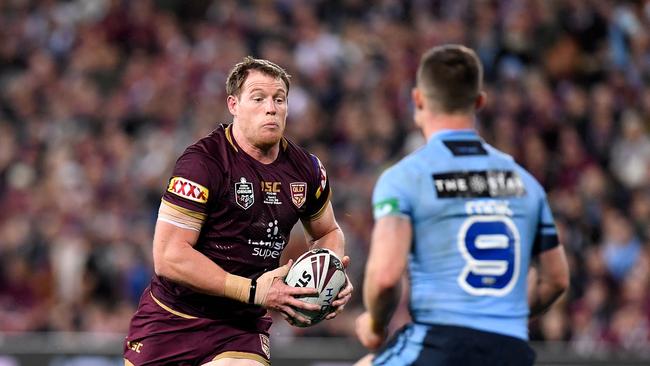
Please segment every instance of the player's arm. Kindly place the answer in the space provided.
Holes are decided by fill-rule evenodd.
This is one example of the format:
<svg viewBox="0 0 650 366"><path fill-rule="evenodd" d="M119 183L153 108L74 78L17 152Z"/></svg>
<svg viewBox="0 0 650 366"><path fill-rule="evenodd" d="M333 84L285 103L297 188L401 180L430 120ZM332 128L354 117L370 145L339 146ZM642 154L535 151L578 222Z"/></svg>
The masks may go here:
<svg viewBox="0 0 650 366"><path fill-rule="evenodd" d="M153 250L154 270L157 275L191 288L196 291L217 296L224 296L224 288L226 272L208 258L193 248L197 241L199 234L197 230L180 227L166 221L158 220L155 229L153 243ZM197 271L197 267L203 270Z"/></svg>
<svg viewBox="0 0 650 366"><path fill-rule="evenodd" d="M563 246L558 245L553 248L544 251L539 254L536 267L531 267L533 272L529 279L529 284L528 298L530 310L530 317L533 318L545 312L569 287L569 272L568 265Z"/></svg>
<svg viewBox="0 0 650 366"><path fill-rule="evenodd" d="M309 186L308 198L304 216L300 219L303 225L305 236L310 248L326 248L332 250L341 260L344 268L348 268L351 259L345 255L345 242L344 235L335 218L334 212L330 201L331 195L331 189L325 168L318 158L314 155L310 155L313 171L312 181ZM325 319L331 319L341 312L351 297L353 286L348 277L346 282L346 286L332 303L336 310L328 315Z"/></svg>
<svg viewBox="0 0 650 366"><path fill-rule="evenodd" d="M345 246L344 235L335 218L334 212L330 201L328 201L321 215L316 218L306 219L302 220L302 222L307 240L311 249L316 247L329 249L336 253L342 259L345 255Z"/></svg>
<svg viewBox="0 0 650 366"><path fill-rule="evenodd" d="M326 170L320 161L315 155L310 155L311 161L313 165L313 181L310 186L305 215L301 219L307 241L311 248L318 247L329 249L333 251L342 259L345 255L345 248L344 235L335 218L334 212L330 200L332 192ZM343 264L347 267L347 262Z"/></svg>
<svg viewBox="0 0 650 366"><path fill-rule="evenodd" d="M198 292L216 296L226 297L246 303L256 304L271 309L281 311L304 322L309 322L293 310L292 306L310 310L318 310L317 305L308 304L298 300L293 296L308 295L313 294L313 290L286 286L281 286L282 282L279 278L285 277L292 262L272 271L266 272L255 281L251 279L229 273L194 248L199 235L199 231L191 228L181 227L176 222L172 223L161 211L155 228L153 248L154 268L157 275L182 284Z"/></svg>
<svg viewBox="0 0 650 366"><path fill-rule="evenodd" d="M402 276L406 268L408 255L412 237L412 227L408 217L401 215L389 215L378 219L373 229L370 250L366 266L363 290L363 299L367 312L358 319L357 332L362 343L371 350L379 347L386 337L387 328L400 299L400 285Z"/></svg>
<svg viewBox="0 0 650 366"><path fill-rule="evenodd" d="M528 299L531 318L540 315L545 311L565 292L569 285L569 271L564 249L559 240L552 213L544 194L540 206L540 218L533 247L533 255L536 262L536 267L531 266L532 270L528 278Z"/></svg>
<svg viewBox="0 0 650 366"><path fill-rule="evenodd" d="M326 248L331 250L341 258L342 263L345 268L349 267L350 258L345 255L345 245L344 234L336 221L331 202L328 201L322 213L314 218L301 220L303 225L306 238L311 248ZM353 291L353 286L349 278L346 282L346 286L338 295L336 300L331 303L337 309L325 318L330 319L335 317L342 311L349 300Z"/></svg>

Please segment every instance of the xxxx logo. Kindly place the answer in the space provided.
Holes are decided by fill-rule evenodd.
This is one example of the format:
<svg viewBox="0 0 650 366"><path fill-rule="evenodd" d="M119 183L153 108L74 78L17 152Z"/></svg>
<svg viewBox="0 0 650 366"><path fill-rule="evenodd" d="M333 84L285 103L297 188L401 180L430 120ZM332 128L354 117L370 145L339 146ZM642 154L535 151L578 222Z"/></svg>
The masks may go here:
<svg viewBox="0 0 650 366"><path fill-rule="evenodd" d="M208 199L209 191L208 189L201 185L184 178L180 177L172 177L170 181L168 186L167 191L181 197L197 202L202 203L206 203Z"/></svg>

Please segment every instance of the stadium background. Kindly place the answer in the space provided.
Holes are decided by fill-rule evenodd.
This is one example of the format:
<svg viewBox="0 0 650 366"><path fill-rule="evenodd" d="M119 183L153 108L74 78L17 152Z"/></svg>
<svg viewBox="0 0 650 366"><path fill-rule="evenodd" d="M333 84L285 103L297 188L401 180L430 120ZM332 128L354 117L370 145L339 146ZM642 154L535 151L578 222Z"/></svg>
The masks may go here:
<svg viewBox="0 0 650 366"><path fill-rule="evenodd" d="M456 42L475 48L484 64L489 105L479 114L479 127L488 142L512 155L538 178L547 190L570 261L572 288L546 316L531 325L531 337L540 349L540 360L556 364L614 364L650 362L650 53L650 1L567 0L381 0L275 0L239 1L177 0L0 0L0 355L0 365L120 365L121 342L141 292L151 276L151 238L159 201L175 159L185 147L231 117L225 107L224 82L230 67L248 53L283 65L293 75L289 101L288 136L317 154L327 168L334 191L333 203L353 261L349 273L357 288L352 305L335 320L307 329L292 328L279 319L271 330L277 365L306 364L306 358L330 360L312 365L345 365L363 352L354 338L354 319L361 310L361 283L372 221L370 202L371 188L382 169L423 143L411 120L410 92L420 53L433 45ZM403 307L393 329L407 318ZM92 358L75 358L71 355L102 355Z"/></svg>

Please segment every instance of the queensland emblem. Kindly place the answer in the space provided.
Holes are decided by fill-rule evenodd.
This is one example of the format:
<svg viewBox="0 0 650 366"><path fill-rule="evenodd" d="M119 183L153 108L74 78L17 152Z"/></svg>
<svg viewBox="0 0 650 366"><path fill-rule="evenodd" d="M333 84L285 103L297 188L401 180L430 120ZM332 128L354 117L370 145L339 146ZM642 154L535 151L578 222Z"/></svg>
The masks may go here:
<svg viewBox="0 0 650 366"><path fill-rule="evenodd" d="M235 200L238 205L244 209L250 208L254 202L254 196L253 185L251 182L247 182L246 178L241 177L239 182L235 184Z"/></svg>
<svg viewBox="0 0 650 366"><path fill-rule="evenodd" d="M306 200L307 184L304 182L290 182L290 188L291 198L294 205L298 208L302 207Z"/></svg>

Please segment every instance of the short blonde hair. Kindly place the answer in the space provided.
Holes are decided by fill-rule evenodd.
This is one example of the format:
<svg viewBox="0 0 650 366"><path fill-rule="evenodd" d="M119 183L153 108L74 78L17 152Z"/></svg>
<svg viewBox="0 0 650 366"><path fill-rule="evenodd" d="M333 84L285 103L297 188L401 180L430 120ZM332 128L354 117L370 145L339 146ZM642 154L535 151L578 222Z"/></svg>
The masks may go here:
<svg viewBox="0 0 650 366"><path fill-rule="evenodd" d="M279 78L284 82L288 93L290 85L290 76L283 68L272 62L264 59L257 59L247 55L241 62L237 63L229 73L226 83L226 91L227 95L231 95L239 97L241 93L243 85L247 77L250 70L257 70L272 77Z"/></svg>

